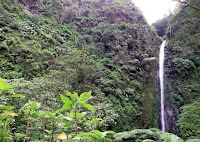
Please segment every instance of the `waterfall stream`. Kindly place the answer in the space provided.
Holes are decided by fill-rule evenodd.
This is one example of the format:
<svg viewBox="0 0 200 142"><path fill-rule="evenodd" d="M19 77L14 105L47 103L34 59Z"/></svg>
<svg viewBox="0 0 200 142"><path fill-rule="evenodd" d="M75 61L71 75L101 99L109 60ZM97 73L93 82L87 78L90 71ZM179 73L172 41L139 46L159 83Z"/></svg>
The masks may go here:
<svg viewBox="0 0 200 142"><path fill-rule="evenodd" d="M164 106L164 49L166 42L167 41L163 41L162 45L160 46L159 59L159 72L160 86L160 90L161 106L161 128L164 133L165 131L165 122L164 111L165 113Z"/></svg>

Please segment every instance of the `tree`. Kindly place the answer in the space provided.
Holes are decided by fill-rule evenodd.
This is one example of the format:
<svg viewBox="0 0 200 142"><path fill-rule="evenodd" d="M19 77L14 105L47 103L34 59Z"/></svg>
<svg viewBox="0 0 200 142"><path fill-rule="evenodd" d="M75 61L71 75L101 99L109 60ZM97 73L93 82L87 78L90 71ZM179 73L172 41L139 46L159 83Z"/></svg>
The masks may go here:
<svg viewBox="0 0 200 142"><path fill-rule="evenodd" d="M92 90L95 91L95 82L96 78L98 78L100 74L98 71L98 69L95 65L93 60L89 57L89 55L88 51L84 50L76 50L69 52L67 55L63 56L59 59L58 60L59 65L62 71L52 71L52 74L51 74L53 78L55 77L62 81L63 84L69 84L71 85L71 89L68 91L74 91L78 93L84 92L88 90Z"/></svg>

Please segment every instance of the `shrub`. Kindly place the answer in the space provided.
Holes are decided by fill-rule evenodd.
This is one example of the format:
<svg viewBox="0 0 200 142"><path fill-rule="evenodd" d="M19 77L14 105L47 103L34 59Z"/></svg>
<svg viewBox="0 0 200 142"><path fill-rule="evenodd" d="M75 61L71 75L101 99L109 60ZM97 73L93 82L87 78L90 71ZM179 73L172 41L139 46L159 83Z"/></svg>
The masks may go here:
<svg viewBox="0 0 200 142"><path fill-rule="evenodd" d="M184 76L189 75L189 74L195 67L194 63L188 59L178 58L174 58L176 59L172 59L174 60L172 61L174 65L175 70L179 77L180 76Z"/></svg>
<svg viewBox="0 0 200 142"><path fill-rule="evenodd" d="M178 124L180 127L180 129L181 135L183 139L196 138L200 138L200 113L199 109L200 105L200 97L199 99L193 102L192 104L186 105L181 108L182 110L181 114L179 116Z"/></svg>

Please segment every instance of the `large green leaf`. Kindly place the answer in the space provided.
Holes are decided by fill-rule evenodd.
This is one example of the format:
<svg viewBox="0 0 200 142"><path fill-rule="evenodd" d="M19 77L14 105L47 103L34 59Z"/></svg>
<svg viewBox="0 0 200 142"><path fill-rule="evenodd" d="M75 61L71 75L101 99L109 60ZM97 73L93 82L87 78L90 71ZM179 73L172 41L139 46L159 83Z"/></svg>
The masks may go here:
<svg viewBox="0 0 200 142"><path fill-rule="evenodd" d="M155 142L155 141L150 139L146 139L141 142ZM169 141L171 142L171 140Z"/></svg>
<svg viewBox="0 0 200 142"><path fill-rule="evenodd" d="M70 122L66 122L64 126L65 127L67 127L71 125Z"/></svg>
<svg viewBox="0 0 200 142"><path fill-rule="evenodd" d="M2 93L4 93L14 90L12 89L17 86L14 85L7 85L2 88Z"/></svg>
<svg viewBox="0 0 200 142"><path fill-rule="evenodd" d="M47 115L49 118L54 119L55 118L55 114L51 112L50 111Z"/></svg>
<svg viewBox="0 0 200 142"><path fill-rule="evenodd" d="M84 103L83 105L82 103L82 106L93 112L94 112L94 107L92 105Z"/></svg>
<svg viewBox="0 0 200 142"><path fill-rule="evenodd" d="M96 130L93 132L100 138L102 138L104 136L100 131Z"/></svg>
<svg viewBox="0 0 200 142"><path fill-rule="evenodd" d="M78 99L78 94L74 92L74 94L69 93L71 92L66 91L66 95L69 96L70 96L72 103L75 103Z"/></svg>
<svg viewBox="0 0 200 142"><path fill-rule="evenodd" d="M90 99L92 91L88 91L90 92L85 92L80 95L80 101L88 101Z"/></svg>
<svg viewBox="0 0 200 142"><path fill-rule="evenodd" d="M15 113L10 111L4 111L4 115L5 114L9 116L19 116Z"/></svg>
<svg viewBox="0 0 200 142"><path fill-rule="evenodd" d="M63 109L59 109L55 111L55 115L56 114L60 112L64 110Z"/></svg>
<svg viewBox="0 0 200 142"><path fill-rule="evenodd" d="M83 118L85 115L81 113L76 113L77 118Z"/></svg>
<svg viewBox="0 0 200 142"><path fill-rule="evenodd" d="M8 117L5 115L0 118L1 121L6 119Z"/></svg>
<svg viewBox="0 0 200 142"><path fill-rule="evenodd" d="M104 142L110 142L112 140L107 138L102 141Z"/></svg>
<svg viewBox="0 0 200 142"><path fill-rule="evenodd" d="M86 115L83 113L76 113L76 117L78 118L82 118ZM70 113L69 112L68 117L73 117L71 116L75 117L75 113Z"/></svg>
<svg viewBox="0 0 200 142"><path fill-rule="evenodd" d="M67 104L64 104L62 108L62 109L67 110L72 110L72 109L71 105Z"/></svg>
<svg viewBox="0 0 200 142"><path fill-rule="evenodd" d="M3 89L5 85L5 83L3 79L1 77L0 80L0 89Z"/></svg>
<svg viewBox="0 0 200 142"><path fill-rule="evenodd" d="M0 109L9 110L11 110L15 108L14 106L8 106L4 105L0 107Z"/></svg>
<svg viewBox="0 0 200 142"><path fill-rule="evenodd" d="M91 140L95 142L95 138L89 137L84 137L86 136L82 137L82 139L89 140Z"/></svg>
<svg viewBox="0 0 200 142"><path fill-rule="evenodd" d="M91 123L99 121L99 122L102 121L102 118L97 118L93 116L91 116L92 118L93 119L89 122Z"/></svg>
<svg viewBox="0 0 200 142"><path fill-rule="evenodd" d="M9 98L13 98L17 97L24 98L24 96L20 94L16 94L14 95L10 95L6 97Z"/></svg>
<svg viewBox="0 0 200 142"><path fill-rule="evenodd" d="M106 132L102 132L103 136L106 136L108 134L117 134L113 131L104 131Z"/></svg>
<svg viewBox="0 0 200 142"><path fill-rule="evenodd" d="M89 136L93 136L95 139L96 135L93 133L89 132L87 133L82 133L77 135L76 137Z"/></svg>
<svg viewBox="0 0 200 142"><path fill-rule="evenodd" d="M64 96L60 94L61 100L63 103L70 105L72 104L72 102L69 98Z"/></svg>

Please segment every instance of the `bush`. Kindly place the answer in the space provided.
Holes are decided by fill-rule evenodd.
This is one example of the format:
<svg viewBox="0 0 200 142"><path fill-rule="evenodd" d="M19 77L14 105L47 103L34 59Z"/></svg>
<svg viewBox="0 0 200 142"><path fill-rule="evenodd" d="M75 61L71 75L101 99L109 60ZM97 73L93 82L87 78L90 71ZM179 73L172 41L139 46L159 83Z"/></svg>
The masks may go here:
<svg viewBox="0 0 200 142"><path fill-rule="evenodd" d="M182 110L182 112L179 117L178 124L180 127L180 129L181 135L183 139L196 138L200 138L200 113L199 109L200 105L200 97L198 100L193 102L192 104L186 105L181 108Z"/></svg>
<svg viewBox="0 0 200 142"><path fill-rule="evenodd" d="M188 59L178 58L174 58L176 59L172 59L174 60L172 61L174 65L175 70L179 77L180 76L186 76L190 74L190 73L195 67L194 63Z"/></svg>

